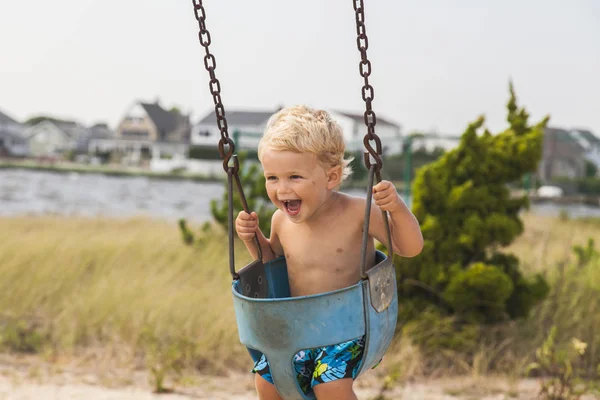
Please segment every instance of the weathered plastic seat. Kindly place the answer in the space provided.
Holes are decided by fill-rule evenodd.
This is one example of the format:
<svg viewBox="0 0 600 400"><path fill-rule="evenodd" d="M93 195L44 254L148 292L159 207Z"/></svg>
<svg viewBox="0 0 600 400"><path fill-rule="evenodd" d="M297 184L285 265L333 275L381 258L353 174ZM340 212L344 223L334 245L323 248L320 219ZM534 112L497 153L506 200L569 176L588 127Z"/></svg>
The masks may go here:
<svg viewBox="0 0 600 400"><path fill-rule="evenodd" d="M295 354L300 351L347 341L366 335L365 348L359 374L375 366L382 358L390 344L395 331L398 309L395 270L391 259L381 252L377 251L376 265L366 272L366 277L356 284L343 289L316 295L297 297L290 297L286 260L282 257L264 264L259 259L239 270L239 279L233 280L232 289L240 340L248 349L255 363L264 354L269 362L274 383L281 396L286 400L304 400L316 398L312 392L305 396L297 381L293 361Z"/></svg>

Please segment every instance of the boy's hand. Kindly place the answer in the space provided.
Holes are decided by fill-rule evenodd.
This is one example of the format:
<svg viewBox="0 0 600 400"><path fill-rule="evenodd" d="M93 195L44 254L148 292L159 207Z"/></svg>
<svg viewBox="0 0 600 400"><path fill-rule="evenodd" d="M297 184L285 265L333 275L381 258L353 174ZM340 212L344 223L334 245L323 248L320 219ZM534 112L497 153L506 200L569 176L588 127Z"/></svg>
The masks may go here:
<svg viewBox="0 0 600 400"><path fill-rule="evenodd" d="M238 215L236 219L236 231L240 239L245 242L253 240L255 236L258 229L258 217L255 211L249 214L242 210Z"/></svg>
<svg viewBox="0 0 600 400"><path fill-rule="evenodd" d="M373 199L376 205L383 211L393 212L398 210L401 207L402 201L399 196L395 187L390 181L383 180L377 184L373 188Z"/></svg>

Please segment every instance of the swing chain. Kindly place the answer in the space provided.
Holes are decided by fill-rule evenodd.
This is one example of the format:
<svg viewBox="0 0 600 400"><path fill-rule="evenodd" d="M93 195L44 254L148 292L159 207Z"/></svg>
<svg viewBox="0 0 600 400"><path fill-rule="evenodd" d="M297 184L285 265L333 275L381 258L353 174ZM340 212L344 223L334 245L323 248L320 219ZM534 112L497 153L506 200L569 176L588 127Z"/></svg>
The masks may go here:
<svg viewBox="0 0 600 400"><path fill-rule="evenodd" d="M216 62L214 55L210 53L209 47L211 43L211 37L205 23L206 17L205 9L201 0L192 0L195 17L199 26L199 31L198 36L200 43L205 48L204 65L210 76L209 87L215 106L215 113L217 120L217 125L221 135L218 145L218 149L223 162L223 166L228 178L228 213L229 223L228 232L229 236L230 266L230 271L234 280L239 278L239 274L235 273L235 268L233 240L233 222L234 218L233 214L234 210L233 203L233 182L236 185L242 206L245 212L251 214L239 174L240 166L238 156L234 155L235 151L235 143L229 136L227 122L225 115L225 111L221 97L221 88L220 83L215 74ZM262 261L262 249L256 235L254 240L258 250L258 259ZM233 159L233 166L229 166L230 159Z"/></svg>
<svg viewBox="0 0 600 400"><path fill-rule="evenodd" d="M375 172L379 173L383 165L381 157L382 151L381 139L375 133L376 115L372 108L372 102L374 98L374 88L369 82L369 78L372 70L371 63L367 58L368 40L366 32L364 6L363 0L353 0L357 33L357 46L361 56L361 60L359 64L359 70L360 74L364 79L364 84L362 88L362 97L366 105L366 110L364 114L364 121L367 127L367 133L363 140L364 145L367 150L364 155L364 161L368 170L372 166L370 154L375 161ZM371 141L375 142L375 148L371 145Z"/></svg>
<svg viewBox="0 0 600 400"><path fill-rule="evenodd" d="M194 8L194 14L199 26L198 40L205 50L204 65L210 76L209 87L215 106L215 113L217 120L217 125L221 135L221 138L218 145L219 152L223 161L223 167L226 173L229 169L229 162L235 151L235 145L228 133L228 127L224 108L221 97L221 88L220 83L215 74L216 62L214 55L210 53L209 47L211 43L211 36L205 25L206 15L202 0L192 0ZM233 173L236 174L239 168L239 164L234 157Z"/></svg>

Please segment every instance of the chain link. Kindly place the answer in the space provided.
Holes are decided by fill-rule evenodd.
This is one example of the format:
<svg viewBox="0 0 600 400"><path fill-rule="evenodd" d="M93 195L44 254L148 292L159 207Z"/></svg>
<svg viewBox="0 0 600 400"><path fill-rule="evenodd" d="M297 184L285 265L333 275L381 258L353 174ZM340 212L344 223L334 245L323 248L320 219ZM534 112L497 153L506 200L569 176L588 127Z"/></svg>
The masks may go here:
<svg viewBox="0 0 600 400"><path fill-rule="evenodd" d="M381 157L382 153L382 147L380 138L375 134L376 115L372 108L372 102L374 98L374 88L369 82L369 77L372 71L371 62L367 58L368 40L366 32L364 6L363 0L353 0L355 15L357 38L357 46L361 56L361 60L359 64L359 70L360 74L364 79L364 84L361 91L362 98L365 102L366 110L364 114L364 121L367 128L367 133L364 138L363 142L367 151L364 156L365 165L369 169L372 165L370 155L375 161L375 171L379 172L383 165ZM376 144L374 149L371 142Z"/></svg>
<svg viewBox="0 0 600 400"><path fill-rule="evenodd" d="M361 56L359 67L360 74L364 79L364 84L361 90L362 98L365 102L364 122L367 128L367 133L363 140L364 145L368 152L365 156L365 164L368 169L372 165L370 155L376 162L375 169L377 173L382 167L382 147L380 138L375 134L376 115L372 108L372 103L375 95L373 86L368 82L372 71L371 62L367 58L368 40L366 32L364 8L364 0L353 0L357 35L357 46ZM216 59L209 49L211 42L210 32L206 29L206 14L202 0L192 0L195 17L199 26L198 38L200 43L205 48L204 65L210 77L209 87L215 106L215 112L217 123L221 136L219 143L219 151L223 160L223 167L227 172L229 162L235 151L235 144L229 137L225 109L222 103L220 83L216 76ZM375 147L370 143L374 141Z"/></svg>
<svg viewBox="0 0 600 400"><path fill-rule="evenodd" d="M233 140L229 138L227 121L225 114L225 109L222 103L221 94L221 85L215 74L216 66L216 60L213 54L210 53L209 47L212 41L210 33L206 27L206 13L203 5L202 0L192 0L194 8L194 14L199 26L198 40L205 50L204 63L205 68L210 75L209 87L215 106L215 113L217 121L217 126L220 132L221 136L218 147L223 163L223 168L227 173L229 166L229 162L235 151L235 145ZM234 158L234 174L239 168L239 163Z"/></svg>
<svg viewBox="0 0 600 400"><path fill-rule="evenodd" d="M202 0L192 0L194 8L194 13L199 26L198 38L200 43L205 48L204 65L210 76L209 87L215 106L215 112L217 123L221 136L218 144L218 148L220 155L223 160L223 168L227 174L228 188L228 220L229 254L230 272L234 280L240 279L240 275L235 271L234 248L234 232L233 223L234 219L233 188L233 183L237 186L238 192L243 209L248 213L252 212L249 208L247 200L244 194L243 186L239 174L240 165L238 157L234 155L235 149L235 143L229 136L227 122L225 114L225 109L222 103L220 83L215 74L216 62L214 55L210 53L209 48L211 41L211 37L209 32L206 27L206 15ZM262 249L256 235L254 240L258 253L258 260L262 260ZM233 157L233 165L229 167L229 162Z"/></svg>

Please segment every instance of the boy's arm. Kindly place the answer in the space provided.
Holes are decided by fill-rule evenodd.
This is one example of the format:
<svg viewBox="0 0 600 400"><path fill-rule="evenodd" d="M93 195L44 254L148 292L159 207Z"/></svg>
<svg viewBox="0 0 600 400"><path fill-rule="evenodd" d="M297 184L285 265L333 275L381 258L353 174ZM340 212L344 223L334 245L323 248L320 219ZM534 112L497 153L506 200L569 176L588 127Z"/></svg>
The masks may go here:
<svg viewBox="0 0 600 400"><path fill-rule="evenodd" d="M413 257L419 254L423 247L423 239L420 227L416 218L398 194L392 183L388 181L382 181L374 186L373 200L375 204L371 209L369 234L387 246L388 244L387 234L382 213L381 211L388 211L390 215L388 219L392 236L393 252L404 257Z"/></svg>
<svg viewBox="0 0 600 400"><path fill-rule="evenodd" d="M262 261L265 263L274 259L283 254L279 240L278 232L279 230L279 219L276 215L279 211L278 209L272 217L271 230L271 237L267 238L258 227L256 231L256 236L261 247L262 251ZM258 252L255 239L244 241L244 244L254 260L258 259Z"/></svg>
<svg viewBox="0 0 600 400"><path fill-rule="evenodd" d="M262 252L262 258L263 262L268 262L274 258L269 239L265 237L261 230L257 228L256 235L257 239L258 237L258 242L261 248ZM255 239L252 239L247 241L243 241L248 251L254 260L258 259L258 251Z"/></svg>

